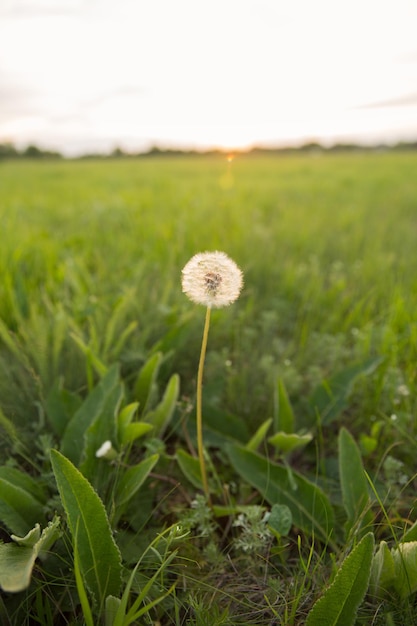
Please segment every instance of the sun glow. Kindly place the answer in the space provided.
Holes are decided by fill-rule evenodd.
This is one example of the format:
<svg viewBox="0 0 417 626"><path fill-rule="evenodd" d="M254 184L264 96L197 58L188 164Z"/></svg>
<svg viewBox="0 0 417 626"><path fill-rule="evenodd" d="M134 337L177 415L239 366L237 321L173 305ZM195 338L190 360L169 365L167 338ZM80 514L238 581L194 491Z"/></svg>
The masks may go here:
<svg viewBox="0 0 417 626"><path fill-rule="evenodd" d="M0 115L0 140L43 143L73 153L87 149L106 150L119 146L130 151L154 145L221 149L229 153L257 145L271 145L340 137L362 137L365 141L382 135L404 137L417 131L417 96L405 105L364 108L365 104L383 102L415 92L416 55L414 25L417 20L417 4L399 0L394 9L378 5L378 29L374 29L375 4L354 0L342 8L329 0L282 5L272 0L248 2L213 0L209 7L186 0L174 4L165 2L162 20L159 2L143 4L130 1L90 3L63 0L58 11L53 0L34 0L30 3L9 3L0 8L0 38L4 48L11 51L1 62L2 104Z"/></svg>

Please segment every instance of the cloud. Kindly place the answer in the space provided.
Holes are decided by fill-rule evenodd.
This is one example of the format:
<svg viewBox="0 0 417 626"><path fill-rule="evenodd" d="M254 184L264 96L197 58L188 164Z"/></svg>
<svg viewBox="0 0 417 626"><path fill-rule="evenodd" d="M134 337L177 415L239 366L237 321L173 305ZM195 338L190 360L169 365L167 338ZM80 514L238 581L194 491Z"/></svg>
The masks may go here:
<svg viewBox="0 0 417 626"><path fill-rule="evenodd" d="M385 100L368 103L354 107L352 108L359 109L372 109L381 108L402 107L417 106L417 92L415 93L411 93Z"/></svg>
<svg viewBox="0 0 417 626"><path fill-rule="evenodd" d="M97 106L115 99L136 99L137 97L141 97L147 92L143 87L124 85L112 90L104 91L83 102L82 107L86 109L94 108Z"/></svg>
<svg viewBox="0 0 417 626"><path fill-rule="evenodd" d="M40 94L35 89L28 86L23 86L10 79L7 75L4 75L0 70L0 100L1 104L0 111L0 123L19 117L33 114L41 111L41 105L38 99Z"/></svg>
<svg viewBox="0 0 417 626"><path fill-rule="evenodd" d="M363 6L363 0L355 0L340 13L331 1L279 3L274 0L214 0L203 5L192 0L143 2L127 0L0 0L0 46L5 52L0 59L0 133L17 141L54 141L65 149L90 142L95 148L113 141L142 141L240 144L244 143L341 132L391 132L404 127L415 128L415 56L414 10L406 11L409 0L399 0L394 11L384 6L378 17L378 29L367 28L375 23L374 9Z"/></svg>
<svg viewBox="0 0 417 626"><path fill-rule="evenodd" d="M58 2L51 0L9 0L9 2L6 1L0 8L0 15L9 18L57 16L70 15L78 15L80 11L87 8L92 4L85 0L61 0Z"/></svg>

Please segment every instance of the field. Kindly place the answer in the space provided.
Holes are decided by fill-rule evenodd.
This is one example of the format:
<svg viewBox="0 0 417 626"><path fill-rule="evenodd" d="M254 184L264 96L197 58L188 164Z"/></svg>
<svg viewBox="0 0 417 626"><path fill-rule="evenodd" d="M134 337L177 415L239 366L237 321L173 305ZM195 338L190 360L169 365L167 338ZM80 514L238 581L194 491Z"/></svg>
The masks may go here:
<svg viewBox="0 0 417 626"><path fill-rule="evenodd" d="M348 154L174 158L121 159L96 161L12 161L0 163L0 520L4 544L0 546L0 615L4 624L104 624L111 626L134 624L266 624L322 626L329 624L415 624L417 617L414 593L417 589L416 460L417 254L417 155L410 152L360 153ZM211 497L204 498L196 450L195 403L197 373L205 310L187 299L181 289L181 269L196 252L223 249L244 271L244 287L238 300L228 308L213 310L204 373L203 404L204 433ZM114 445L104 458L94 454L107 439Z"/></svg>

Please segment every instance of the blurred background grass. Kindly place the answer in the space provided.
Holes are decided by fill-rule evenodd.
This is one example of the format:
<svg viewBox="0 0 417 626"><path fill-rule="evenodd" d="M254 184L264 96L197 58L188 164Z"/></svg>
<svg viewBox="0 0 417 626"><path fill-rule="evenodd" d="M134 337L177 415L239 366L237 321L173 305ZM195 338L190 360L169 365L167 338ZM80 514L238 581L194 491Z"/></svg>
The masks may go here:
<svg viewBox="0 0 417 626"><path fill-rule="evenodd" d="M375 355L385 356L385 366L360 389L358 420L380 411L388 413L399 384L415 385L417 285L417 204L416 155L388 152L270 157L241 156L231 161L211 157L84 161L4 162L0 165L1 223L0 270L0 316L2 323L0 402L4 412L22 423L39 410L43 398L58 377L64 377L66 387L81 390L85 384L85 356L71 337L77 335L107 364L121 359L128 377L152 350L159 348L170 353L165 369L181 373L183 393L192 395L204 313L181 294L180 271L189 258L198 251L222 249L245 271L245 289L234 307L215 312L209 342L206 397L248 420L253 428L271 413L276 378L282 377L297 410L302 414L304 399L317 383L350 363ZM136 322L126 341L119 341L125 329Z"/></svg>

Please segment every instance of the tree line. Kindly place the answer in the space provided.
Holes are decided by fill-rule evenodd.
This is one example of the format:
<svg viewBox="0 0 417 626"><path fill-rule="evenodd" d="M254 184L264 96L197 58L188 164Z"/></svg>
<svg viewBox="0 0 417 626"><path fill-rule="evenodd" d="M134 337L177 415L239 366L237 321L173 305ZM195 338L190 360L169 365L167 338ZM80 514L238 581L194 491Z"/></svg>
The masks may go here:
<svg viewBox="0 0 417 626"><path fill-rule="evenodd" d="M59 152L41 149L37 146L32 144L21 150L17 149L12 143L0 143L0 159L12 159L21 158L28 159L51 158L58 159L63 157Z"/></svg>
<svg viewBox="0 0 417 626"><path fill-rule="evenodd" d="M365 145L350 143L337 143L330 146L324 146L319 143L311 142L296 146L286 146L273 148L257 147L247 150L235 150L233 154L246 155L266 155L298 153L316 153L362 151L417 150L417 140L407 142L399 142L395 144L385 144ZM156 157L207 156L224 156L227 151L213 150L200 151L176 149L164 149L153 145L148 151L140 152L128 152L118 147L107 153L87 153L75 158L84 159L112 159L150 157ZM66 158L60 152L43 149L34 144L29 145L23 149L18 149L11 143L0 143L0 160L13 159L59 159Z"/></svg>

